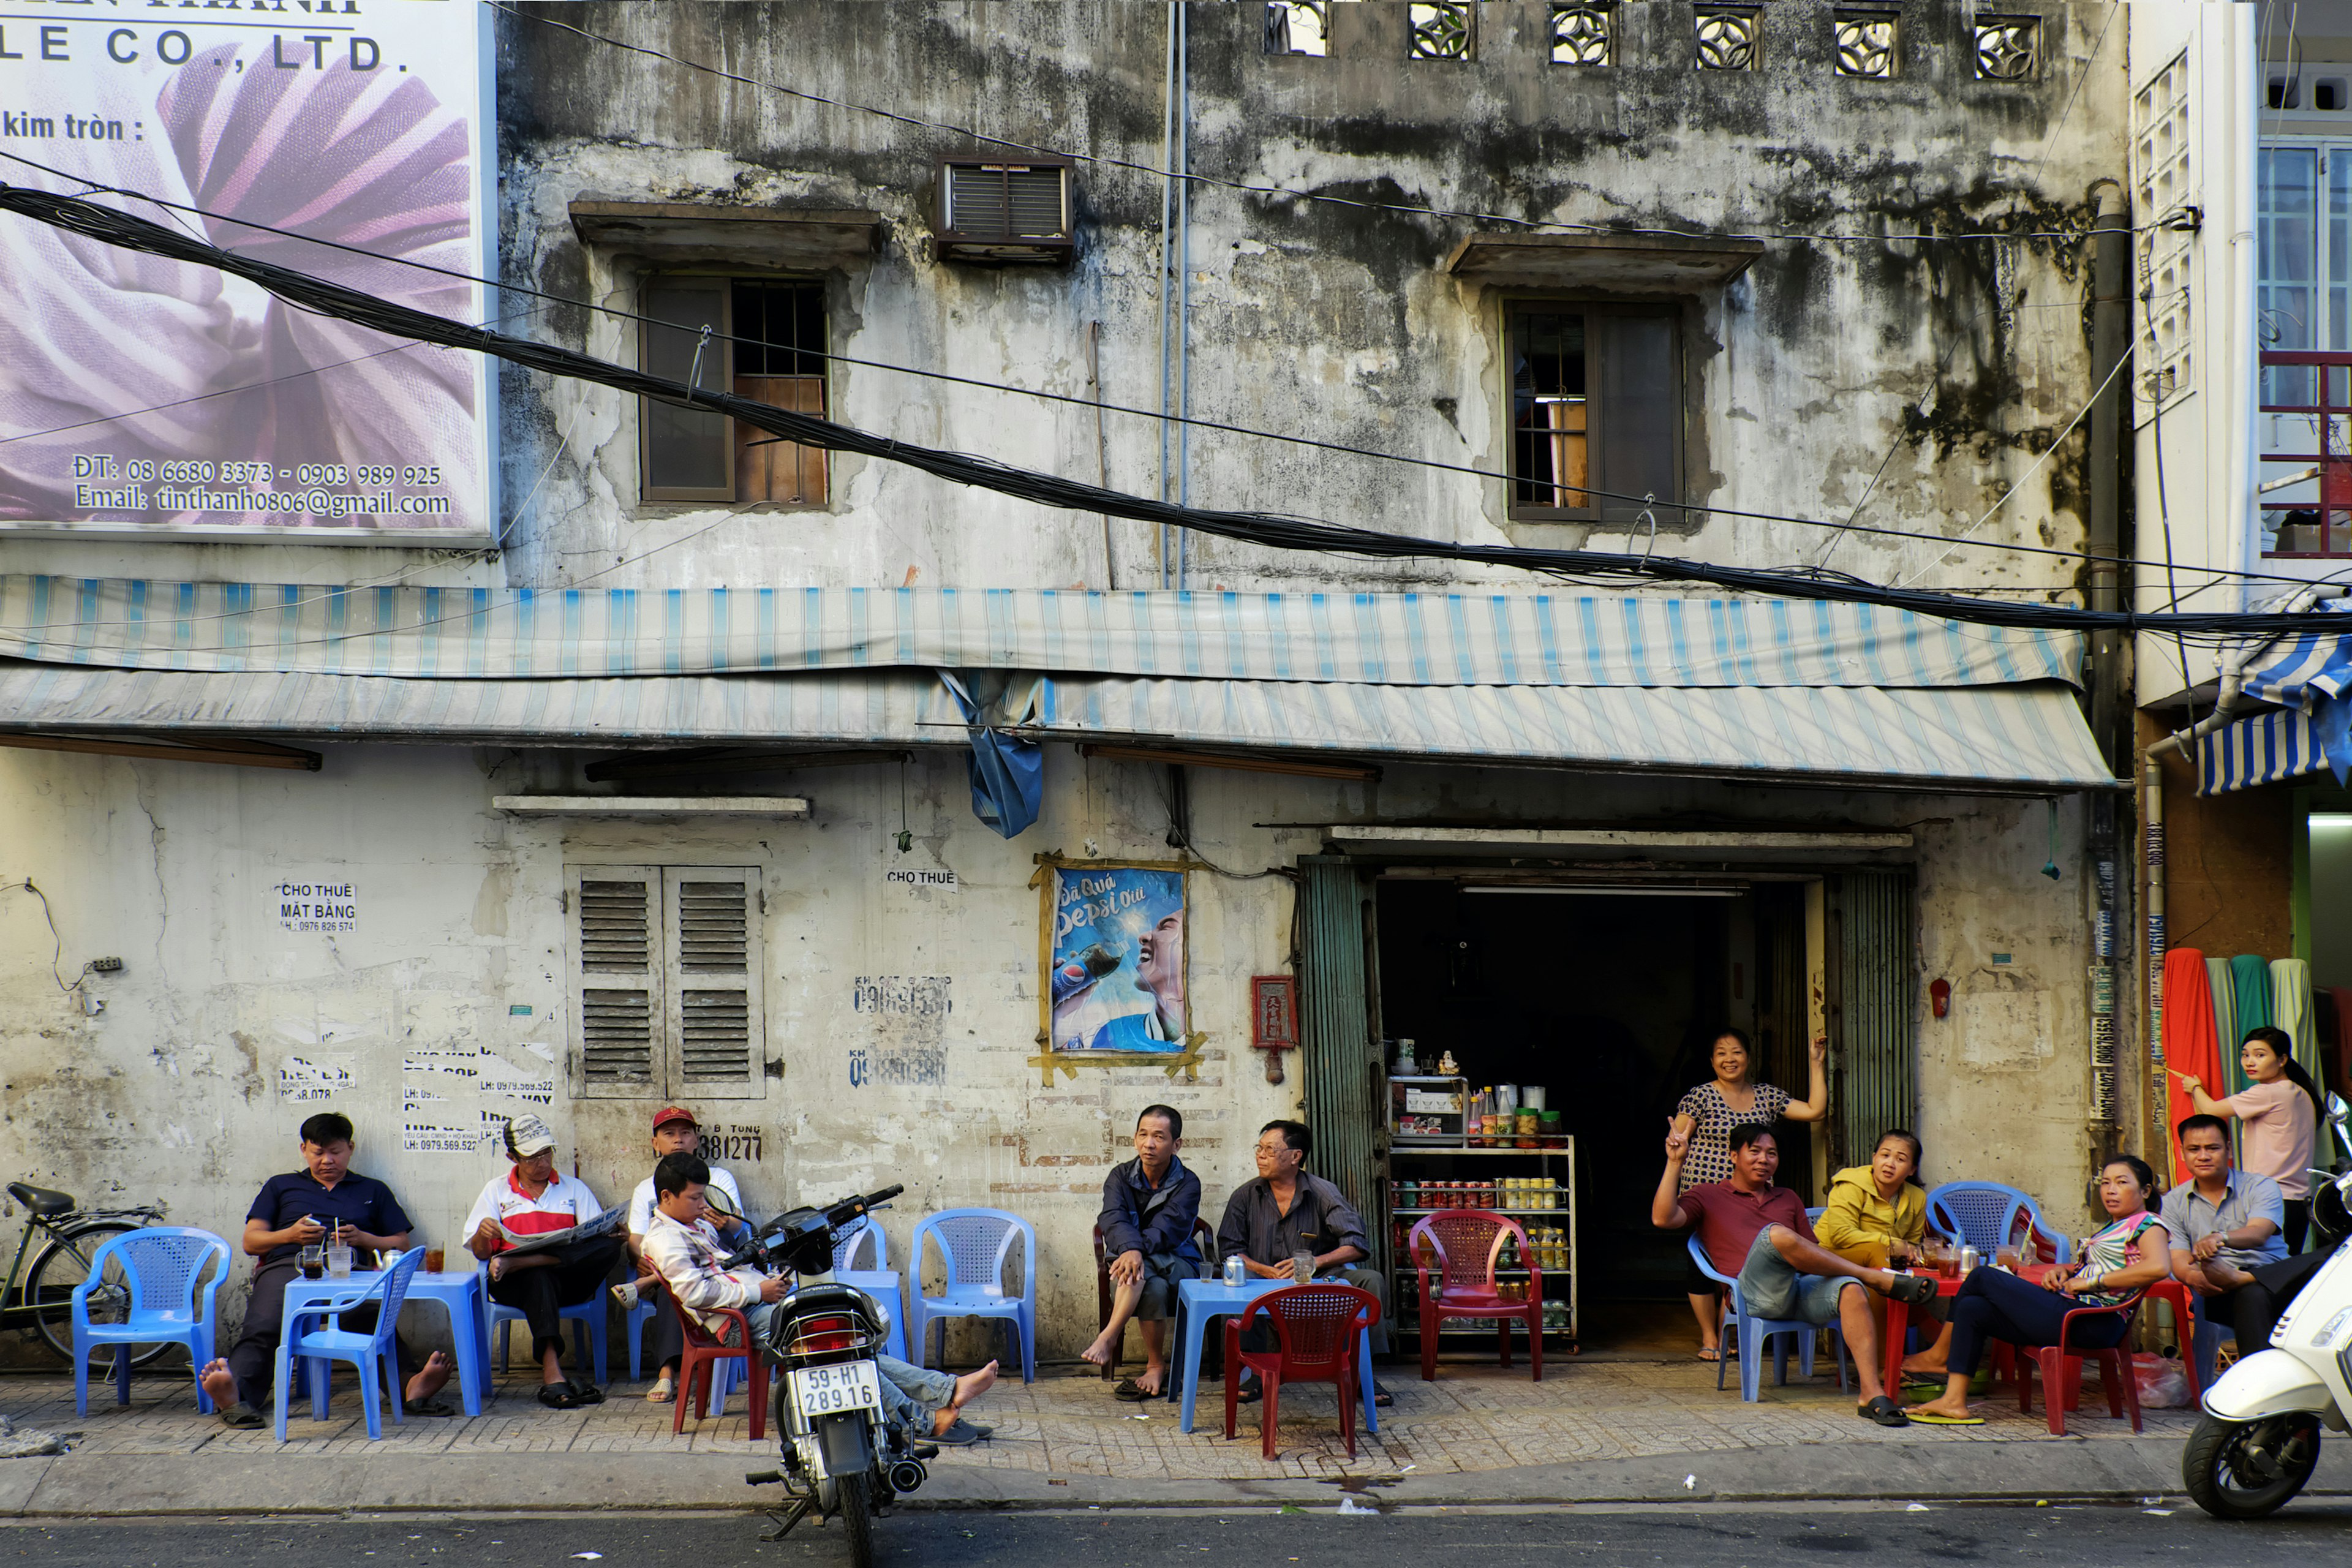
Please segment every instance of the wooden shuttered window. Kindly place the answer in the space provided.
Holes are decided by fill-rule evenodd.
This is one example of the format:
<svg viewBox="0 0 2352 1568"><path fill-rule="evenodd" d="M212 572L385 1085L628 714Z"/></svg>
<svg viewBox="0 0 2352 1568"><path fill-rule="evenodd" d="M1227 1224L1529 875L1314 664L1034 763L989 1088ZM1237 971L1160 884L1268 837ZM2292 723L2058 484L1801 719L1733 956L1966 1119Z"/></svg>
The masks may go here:
<svg viewBox="0 0 2352 1568"><path fill-rule="evenodd" d="M573 990L575 1083L580 1095L590 1098L761 1099L764 1089L764 1020L761 996L761 892L756 868L593 867L573 868L568 876Z"/></svg>

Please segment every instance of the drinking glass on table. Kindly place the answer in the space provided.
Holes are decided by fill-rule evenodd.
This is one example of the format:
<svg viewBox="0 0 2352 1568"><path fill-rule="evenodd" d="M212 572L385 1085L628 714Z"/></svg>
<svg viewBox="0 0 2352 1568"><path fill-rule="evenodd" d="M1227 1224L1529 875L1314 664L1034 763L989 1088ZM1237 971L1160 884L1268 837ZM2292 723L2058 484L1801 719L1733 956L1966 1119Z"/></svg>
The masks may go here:
<svg viewBox="0 0 2352 1568"><path fill-rule="evenodd" d="M322 1244L312 1243L302 1247L298 1257L302 1278L309 1280L318 1280L325 1277L325 1249Z"/></svg>
<svg viewBox="0 0 2352 1568"><path fill-rule="evenodd" d="M422 1266L425 1272L437 1274L444 1271L445 1257L445 1250L441 1248L427 1248Z"/></svg>
<svg viewBox="0 0 2352 1568"><path fill-rule="evenodd" d="M1313 1255L1301 1249L1291 1257L1291 1266L1294 1280L1302 1284L1312 1280L1315 1267Z"/></svg>

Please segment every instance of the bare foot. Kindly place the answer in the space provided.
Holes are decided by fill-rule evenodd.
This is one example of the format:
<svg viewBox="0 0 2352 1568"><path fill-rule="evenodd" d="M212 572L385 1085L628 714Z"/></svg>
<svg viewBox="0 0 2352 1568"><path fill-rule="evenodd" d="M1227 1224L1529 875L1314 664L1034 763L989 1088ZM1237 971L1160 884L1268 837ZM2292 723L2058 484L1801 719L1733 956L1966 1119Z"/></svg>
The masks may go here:
<svg viewBox="0 0 2352 1568"><path fill-rule="evenodd" d="M453 1372L452 1363L446 1353L436 1351L429 1355L419 1371L406 1384L404 1398L410 1403L416 1403L432 1397L446 1384Z"/></svg>
<svg viewBox="0 0 2352 1568"><path fill-rule="evenodd" d="M1935 1377L1948 1376L1948 1369L1942 1360L1923 1352L1919 1355L1907 1358L1902 1363L1901 1370L1906 1377L1915 1375Z"/></svg>
<svg viewBox="0 0 2352 1568"><path fill-rule="evenodd" d="M1133 1380L1137 1386L1148 1394L1158 1394L1164 1391L1166 1366L1162 1363L1148 1365L1143 1372L1136 1375Z"/></svg>
<svg viewBox="0 0 2352 1568"><path fill-rule="evenodd" d="M935 1433L943 1434L952 1426L961 1408L994 1384L998 1376L998 1363L993 1360L977 1371L962 1375L956 1380L954 1394L949 1405L936 1414L934 1425Z"/></svg>
<svg viewBox="0 0 2352 1568"><path fill-rule="evenodd" d="M1967 1419L1970 1414L1965 1395L1948 1392L1927 1403L1905 1406L1905 1414L1940 1415L1957 1419Z"/></svg>
<svg viewBox="0 0 2352 1568"><path fill-rule="evenodd" d="M1081 1360L1100 1366L1108 1366L1111 1357L1111 1347L1105 1338L1098 1337L1097 1341L1090 1343L1081 1353Z"/></svg>
<svg viewBox="0 0 2352 1568"><path fill-rule="evenodd" d="M226 1359L216 1358L205 1364L199 1373L200 1384L217 1407L225 1408L238 1402L238 1391L236 1377Z"/></svg>

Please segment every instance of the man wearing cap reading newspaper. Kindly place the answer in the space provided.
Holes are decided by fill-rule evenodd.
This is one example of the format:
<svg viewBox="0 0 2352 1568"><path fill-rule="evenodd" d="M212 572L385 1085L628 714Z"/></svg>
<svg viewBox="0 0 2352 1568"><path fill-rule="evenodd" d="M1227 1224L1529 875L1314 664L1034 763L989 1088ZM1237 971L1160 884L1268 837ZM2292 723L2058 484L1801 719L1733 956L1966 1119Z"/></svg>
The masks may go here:
<svg viewBox="0 0 2352 1568"><path fill-rule="evenodd" d="M654 1178L650 1175L635 1189L628 1205L626 1247L638 1273L632 1285L638 1297L653 1300L657 1309L652 1322L657 1377L646 1398L656 1404L668 1403L675 1395L675 1377L683 1352L683 1333L674 1314L659 1309L663 1287L660 1275L643 1251L657 1201ZM749 1234L740 1221L746 1215L735 1178L721 1167L709 1165L708 1200L711 1220L722 1237L732 1243ZM673 1105L656 1111L653 1120L652 1146L656 1162L673 1153L699 1154L699 1127L691 1110Z"/></svg>
<svg viewBox="0 0 2352 1568"><path fill-rule="evenodd" d="M488 1184L466 1219L467 1247L489 1265L490 1298L522 1311L532 1335L532 1352L543 1369L540 1402L557 1410L602 1402L604 1394L588 1378L568 1379L562 1372L560 1308L595 1296L624 1251L617 1223L599 1226L604 1206L584 1184L556 1170L554 1138L541 1118L527 1113L509 1121L503 1136L512 1168Z"/></svg>

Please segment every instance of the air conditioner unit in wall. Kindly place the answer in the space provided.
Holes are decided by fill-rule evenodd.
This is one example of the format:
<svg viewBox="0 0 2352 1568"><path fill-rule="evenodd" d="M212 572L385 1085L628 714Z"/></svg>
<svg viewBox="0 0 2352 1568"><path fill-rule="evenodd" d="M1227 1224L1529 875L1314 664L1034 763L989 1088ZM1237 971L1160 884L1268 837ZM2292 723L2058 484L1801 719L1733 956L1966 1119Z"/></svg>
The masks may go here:
<svg viewBox="0 0 2352 1568"><path fill-rule="evenodd" d="M1068 160L1032 158L1017 162L975 158L941 160L936 235L939 253L943 258L992 263L1057 263L1066 261L1075 251L1071 165Z"/></svg>

